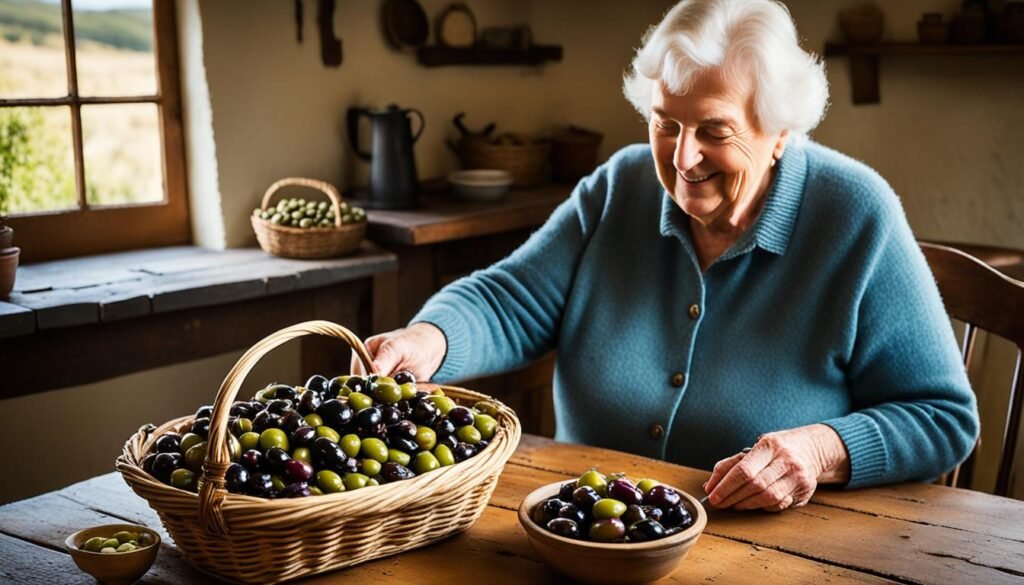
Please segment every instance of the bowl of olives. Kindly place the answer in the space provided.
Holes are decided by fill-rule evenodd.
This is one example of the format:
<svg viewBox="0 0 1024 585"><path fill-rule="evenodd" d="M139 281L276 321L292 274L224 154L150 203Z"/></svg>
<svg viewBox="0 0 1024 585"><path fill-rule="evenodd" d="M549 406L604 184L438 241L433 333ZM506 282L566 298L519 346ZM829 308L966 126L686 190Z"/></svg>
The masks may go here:
<svg viewBox="0 0 1024 585"><path fill-rule="evenodd" d="M131 524L110 524L86 528L68 536L65 542L65 546L78 567L105 585L126 585L134 582L147 572L154 562L159 548L160 535L147 527Z"/></svg>
<svg viewBox="0 0 1024 585"><path fill-rule="evenodd" d="M613 584L655 581L671 573L694 545L706 525L706 515L698 500L683 491L650 479L633 481L620 474L606 476L594 469L573 480L553 483L534 490L520 504L518 516L532 547L541 558L559 573L583 583L594 584Z"/></svg>

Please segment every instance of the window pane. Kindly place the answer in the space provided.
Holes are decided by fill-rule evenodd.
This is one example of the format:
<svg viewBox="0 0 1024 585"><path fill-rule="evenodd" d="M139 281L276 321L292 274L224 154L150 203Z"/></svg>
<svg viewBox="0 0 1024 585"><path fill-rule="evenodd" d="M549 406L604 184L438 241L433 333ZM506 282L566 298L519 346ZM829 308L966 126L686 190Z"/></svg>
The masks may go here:
<svg viewBox="0 0 1024 585"><path fill-rule="evenodd" d="M127 96L155 94L157 89L155 59L153 48L152 0L72 0L79 94L85 96Z"/></svg>
<svg viewBox="0 0 1024 585"><path fill-rule="evenodd" d="M70 209L77 208L71 134L70 108L64 106L54 107L16 107L0 108L0 188L6 186L11 190L10 210L12 214Z"/></svg>
<svg viewBox="0 0 1024 585"><path fill-rule="evenodd" d="M0 98L50 98L68 95L66 61L61 8L59 3L30 0L12 3L8 0L0 0Z"/></svg>
<svg viewBox="0 0 1024 585"><path fill-rule="evenodd" d="M116 104L82 106L83 150L86 185L86 197L88 205L107 205L158 202L164 200L160 137L157 106L153 104Z"/></svg>

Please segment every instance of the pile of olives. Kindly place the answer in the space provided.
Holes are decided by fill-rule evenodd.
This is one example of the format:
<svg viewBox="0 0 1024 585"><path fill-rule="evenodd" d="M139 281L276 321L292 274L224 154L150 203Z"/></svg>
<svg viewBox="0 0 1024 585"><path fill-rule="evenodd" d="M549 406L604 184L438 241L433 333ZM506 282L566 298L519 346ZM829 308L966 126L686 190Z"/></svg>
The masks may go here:
<svg viewBox="0 0 1024 585"><path fill-rule="evenodd" d="M302 387L273 383L255 393L253 400L236 402L230 407L227 440L232 463L224 476L228 492L268 498L299 497L334 493L403 480L469 459L486 447L497 430L497 405L482 400L471 407L461 406L439 389L430 394L418 390L412 373L402 371L391 377L377 375L326 377L314 374ZM142 469L162 482L184 490L197 491L202 465L206 457L212 406L202 406L197 412L187 433L166 433L156 439L152 451L142 461Z"/></svg>
<svg viewBox="0 0 1024 585"><path fill-rule="evenodd" d="M155 544L155 539L151 534L144 532L137 532L121 531L114 534L110 537L99 536L90 538L83 543L80 548L85 551L102 553L107 554L129 552Z"/></svg>
<svg viewBox="0 0 1024 585"><path fill-rule="evenodd" d="M331 227L335 225L335 212L331 204L326 201L308 201L302 198L287 198L279 201L275 207L264 210L260 208L254 209L253 216L269 221L273 224L299 228L318 228ZM359 207L349 206L347 202L342 201L339 207L343 224L351 224L367 220L365 210Z"/></svg>
<svg viewBox="0 0 1024 585"><path fill-rule="evenodd" d="M530 513L533 521L559 536L605 543L644 542L658 539L680 532L693 524L694 518L677 491L652 479L643 479L634 483L621 474L606 476L595 470L589 470L575 480L562 484L558 494L539 503Z"/></svg>

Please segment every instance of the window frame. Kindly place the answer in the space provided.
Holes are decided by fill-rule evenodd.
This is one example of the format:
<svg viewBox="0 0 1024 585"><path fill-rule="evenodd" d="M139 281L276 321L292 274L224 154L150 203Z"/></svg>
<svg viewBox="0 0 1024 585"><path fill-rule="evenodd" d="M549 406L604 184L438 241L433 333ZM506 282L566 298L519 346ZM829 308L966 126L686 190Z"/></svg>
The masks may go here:
<svg viewBox="0 0 1024 585"><path fill-rule="evenodd" d="M0 99L0 107L49 106L70 107L77 209L9 216L6 223L15 229L15 245L20 246L22 263L141 248L191 243L191 229L189 217L180 85L175 0L152 0L154 53L157 76L157 89L154 95L106 97L81 97L78 92L75 44L71 0L61 0L69 95L57 98L30 98ZM157 106L162 154L163 182L165 201L93 208L87 204L82 140L81 111L82 105L152 103Z"/></svg>

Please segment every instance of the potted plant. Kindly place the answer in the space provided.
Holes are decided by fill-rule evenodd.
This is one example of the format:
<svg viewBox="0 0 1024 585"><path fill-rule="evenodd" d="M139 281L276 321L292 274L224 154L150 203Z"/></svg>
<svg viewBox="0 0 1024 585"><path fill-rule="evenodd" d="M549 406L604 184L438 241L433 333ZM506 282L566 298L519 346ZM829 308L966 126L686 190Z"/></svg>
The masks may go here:
<svg viewBox="0 0 1024 585"><path fill-rule="evenodd" d="M14 286L15 275L20 255L20 249L12 245L14 230L6 222L13 190L14 175L15 151L21 134L17 125L0 124L0 299L7 298Z"/></svg>

